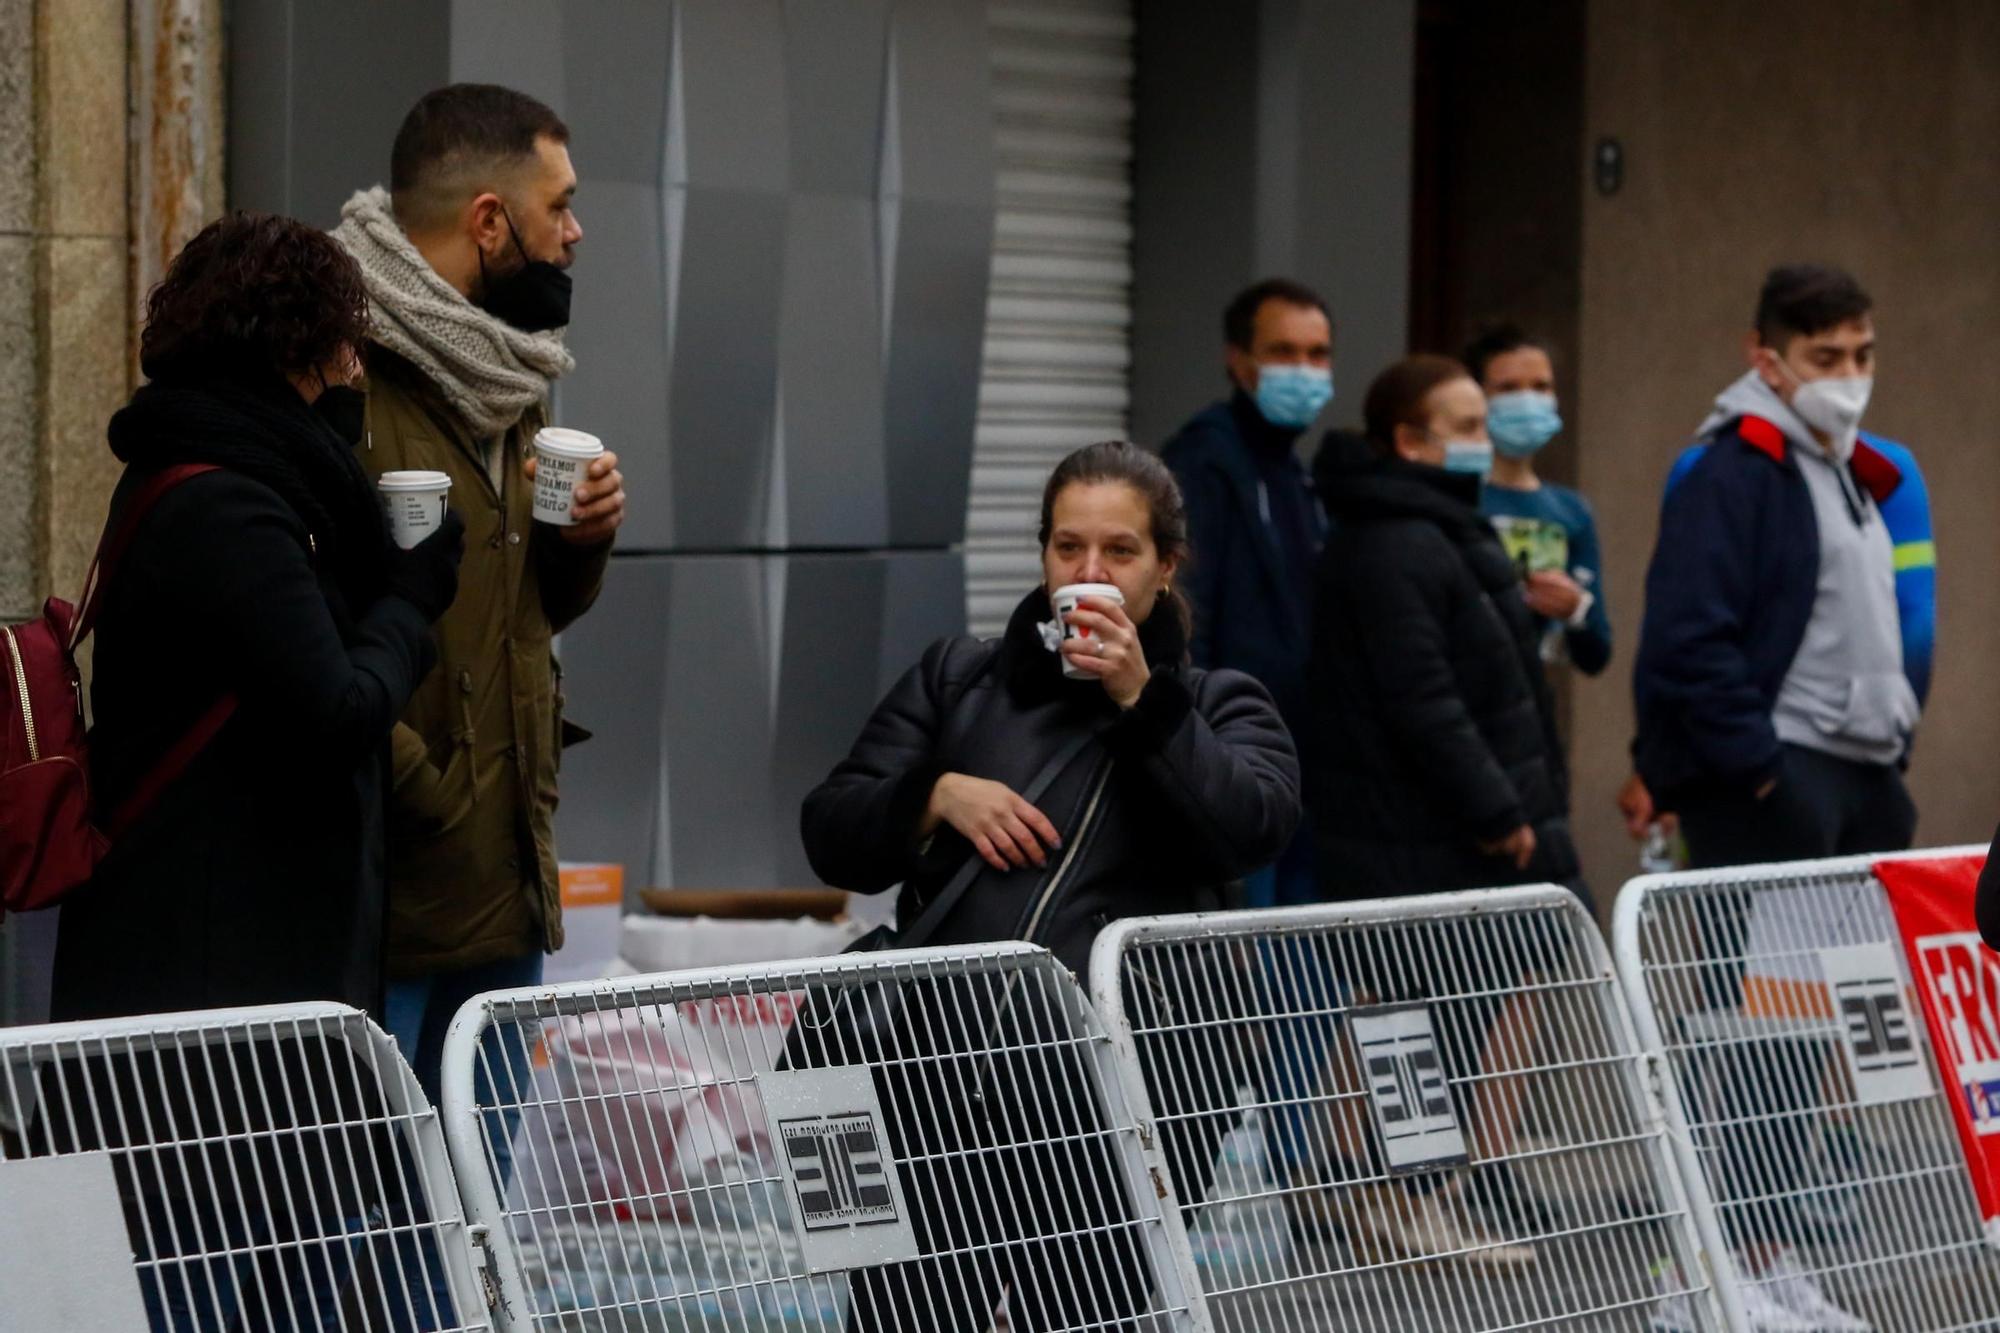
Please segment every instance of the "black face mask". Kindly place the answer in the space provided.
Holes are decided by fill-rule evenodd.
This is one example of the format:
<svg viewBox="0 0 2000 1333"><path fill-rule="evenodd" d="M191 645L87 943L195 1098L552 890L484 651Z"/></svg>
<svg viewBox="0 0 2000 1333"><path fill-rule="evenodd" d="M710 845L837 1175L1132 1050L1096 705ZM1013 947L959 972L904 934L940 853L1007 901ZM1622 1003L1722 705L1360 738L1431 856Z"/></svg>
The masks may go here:
<svg viewBox="0 0 2000 1333"><path fill-rule="evenodd" d="M522 332L536 333L567 326L570 321L572 281L568 273L556 264L529 258L505 210L502 215L524 263L520 269L497 277L487 274L482 251L479 257L482 297L478 304L489 313Z"/></svg>
<svg viewBox="0 0 2000 1333"><path fill-rule="evenodd" d="M332 385L324 388L312 404L312 408L349 446L358 446L362 441L365 431L366 394L361 390L345 385Z"/></svg>

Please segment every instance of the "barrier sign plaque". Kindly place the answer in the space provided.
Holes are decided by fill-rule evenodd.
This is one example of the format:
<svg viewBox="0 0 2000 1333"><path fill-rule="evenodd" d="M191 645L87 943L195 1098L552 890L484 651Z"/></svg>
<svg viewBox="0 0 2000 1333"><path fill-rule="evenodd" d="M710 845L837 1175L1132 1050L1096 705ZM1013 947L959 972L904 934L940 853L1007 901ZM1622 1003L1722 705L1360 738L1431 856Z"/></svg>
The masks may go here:
<svg viewBox="0 0 2000 1333"><path fill-rule="evenodd" d="M767 1072L758 1078L780 1173L784 1178L798 1239L809 1270L816 1274L895 1263L917 1258L921 1254L910 1222L872 1075L864 1066Z"/></svg>
<svg viewBox="0 0 2000 1333"><path fill-rule="evenodd" d="M1859 1103L1874 1104L1928 1098L1933 1090L1918 1044L1893 942L1885 941L1820 950L1829 996Z"/></svg>
<svg viewBox="0 0 2000 1333"><path fill-rule="evenodd" d="M1359 1067L1368 1092L1389 1171L1410 1172L1464 1164L1470 1159L1458 1120L1428 1008L1417 1003L1357 1008L1349 1021Z"/></svg>

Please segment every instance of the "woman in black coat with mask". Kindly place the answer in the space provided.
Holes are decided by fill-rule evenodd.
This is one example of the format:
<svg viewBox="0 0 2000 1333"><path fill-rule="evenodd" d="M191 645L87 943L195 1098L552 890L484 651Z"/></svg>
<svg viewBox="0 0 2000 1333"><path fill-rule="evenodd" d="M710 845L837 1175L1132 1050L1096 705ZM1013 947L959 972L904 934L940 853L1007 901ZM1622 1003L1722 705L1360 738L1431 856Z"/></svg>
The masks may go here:
<svg viewBox="0 0 2000 1333"><path fill-rule="evenodd" d="M1294 747L1266 691L1247 675L1187 665L1187 611L1171 584L1186 559L1186 521L1176 483L1157 457L1132 445L1109 442L1071 454L1048 480L1040 515L1043 585L1025 596L1000 640L944 639L887 694L848 755L803 804L804 847L825 883L870 894L901 884L902 945L1024 940L1045 945L1081 976L1096 932L1117 917L1221 907L1223 885L1273 860L1300 816ZM1120 1181L1096 1143L1078 1066L1047 1054L978 1061L976 1078L953 1060L876 1070L897 1160L933 1159L901 1177L926 1252L957 1250L977 1234L1077 1236L1024 1242L995 1257L863 1272L854 1277L853 1329L986 1329L1004 1288L1015 1329L1097 1326L1142 1310L1150 1282L1133 1254ZM1034 1009L941 981L903 996L901 1026L884 1040L908 1050L1035 1044ZM1123 598L1087 597L1067 620L1076 633L1059 641L1051 592L1078 583L1113 584ZM1214 1143L1168 1144L1185 1192L1196 1193ZM1233 1081L1213 1058L1205 1069L1220 1085L1186 1092L1184 1101L1234 1106ZM996 1181L1040 1170L1056 1197L1018 1200ZM805 1051L802 1063L858 1063L851 1051ZM1022 1145L1066 1135L1085 1139L1066 1151ZM1223 1121L1213 1116L1187 1131L1195 1138Z"/></svg>
<svg viewBox="0 0 2000 1333"><path fill-rule="evenodd" d="M129 544L104 584L95 634L90 776L100 813L156 790L116 838L91 881L62 902L51 1009L59 1020L322 999L380 1012L385 911L384 800L391 727L434 658L429 626L453 599L464 529L454 514L412 551L391 545L380 505L352 450L360 406L351 387L367 332L365 291L355 262L324 234L287 218L239 213L213 223L188 243L149 298L140 359L149 381L110 422L109 445L126 469L113 494L107 532L137 513ZM389 1172L355 1172L354 1162L398 1160L370 1053L344 1051L340 1027L305 1024L231 1043L227 1056L108 1045L102 1057L50 1068L35 1145L55 1152L111 1151L149 1323L156 1328L315 1328L347 1298L368 1218L414 1229L424 1220ZM205 465L138 512L130 507L165 468ZM171 773L162 757L205 734L191 761ZM421 1283L383 1298L427 1306ZM346 1127L296 1133L300 1121ZM373 1263L391 1259L378 1236Z"/></svg>
<svg viewBox="0 0 2000 1333"><path fill-rule="evenodd" d="M213 223L190 242L149 297L140 360L149 380L109 424L110 449L127 467L111 501L111 529L149 477L176 463L215 467L172 488L146 513L103 593L94 642L92 780L100 810L116 809L221 700L235 700L227 722L116 841L98 875L63 904L54 974L53 1015L65 1019L314 999L379 1010L384 909L384 788L390 729L434 657L428 626L453 600L463 529L454 515L420 547L401 552L388 541L381 507L345 433L359 422L357 350L366 345L366 297L355 262L325 234L287 218L239 213Z"/></svg>

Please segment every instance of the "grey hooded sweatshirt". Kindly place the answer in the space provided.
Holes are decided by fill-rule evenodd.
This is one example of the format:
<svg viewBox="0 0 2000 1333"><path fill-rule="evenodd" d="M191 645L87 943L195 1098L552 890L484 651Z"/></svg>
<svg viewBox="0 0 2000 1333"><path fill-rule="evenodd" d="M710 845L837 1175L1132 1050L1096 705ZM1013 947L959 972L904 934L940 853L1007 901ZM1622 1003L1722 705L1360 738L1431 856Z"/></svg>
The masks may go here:
<svg viewBox="0 0 2000 1333"><path fill-rule="evenodd" d="M1874 499L1855 481L1847 465L1855 441L1836 441L1832 455L1820 445L1798 415L1753 370L1724 390L1700 433L1705 435L1724 422L1746 414L1764 418L1783 432L1809 489L1818 526L1819 574L1807 632L1782 684L1773 712L1774 729L1781 741L1857 762L1889 766L1902 760L1919 717L1919 704L1904 672L1891 540Z"/></svg>

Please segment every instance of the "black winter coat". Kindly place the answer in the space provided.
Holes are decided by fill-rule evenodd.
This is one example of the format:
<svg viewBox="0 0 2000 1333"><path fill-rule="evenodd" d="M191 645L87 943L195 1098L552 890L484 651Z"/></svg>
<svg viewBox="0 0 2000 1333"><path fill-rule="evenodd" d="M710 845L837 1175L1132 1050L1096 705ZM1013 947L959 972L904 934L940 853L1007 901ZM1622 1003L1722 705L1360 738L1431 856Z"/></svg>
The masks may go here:
<svg viewBox="0 0 2000 1333"><path fill-rule="evenodd" d="M1196 613L1190 655L1197 667L1231 667L1251 675L1268 689L1297 741L1307 722L1306 674L1311 573L1325 535L1325 517L1293 447L1301 432L1271 427L1248 396L1240 392L1198 414L1162 447L1161 456L1174 473L1183 494L1194 558L1179 577Z"/></svg>
<svg viewBox="0 0 2000 1333"><path fill-rule="evenodd" d="M1478 507L1478 480L1397 459L1376 459L1353 437L1330 437L1316 464L1318 486L1334 524L1317 579L1311 675L1317 760L1308 776L1307 794L1323 883L1332 897L1366 897L1547 880L1572 881L1579 869L1567 824L1567 776L1539 651L1539 625L1524 599L1517 572ZM1478 850L1478 843L1500 839L1524 823L1534 826L1539 848L1528 871Z"/></svg>
<svg viewBox="0 0 2000 1333"><path fill-rule="evenodd" d="M153 466L194 458L258 466L270 484L233 467L181 483L146 516L103 599L94 645L92 772L99 807L111 808L221 694L235 692L239 707L214 740L115 845L94 879L62 904L52 1010L59 1019L320 999L380 1010L385 897L384 789L390 729L434 657L428 622L414 604L382 591L386 540L364 476L344 443L280 380L246 400L201 406L193 429L176 408L114 420L113 439L129 466L111 502L114 517ZM284 444L262 438L272 425L298 449L334 451L313 458L317 478L266 468Z"/></svg>
<svg viewBox="0 0 2000 1333"><path fill-rule="evenodd" d="M1047 870L983 871L928 944L1024 940L1047 946L1081 975L1097 930L1116 918L1219 908L1223 885L1272 861L1293 833L1300 815L1298 767L1291 741L1264 687L1238 672L1185 667L1185 637L1171 613L1150 615L1140 634L1153 675L1136 706L1121 714L1098 683L1064 679L1057 655L1043 648L1035 623L1053 617L1044 591L1023 600L1000 640L946 639L935 643L879 704L848 755L804 801L801 830L810 864L827 885L870 894L903 884L898 918L907 924L976 852L946 825L921 849L916 830L938 775L953 771L999 781L1019 792L1079 728L1107 724L1100 742L1086 747L1037 803L1064 837ZM1094 815L1085 817L1101 784Z"/></svg>

